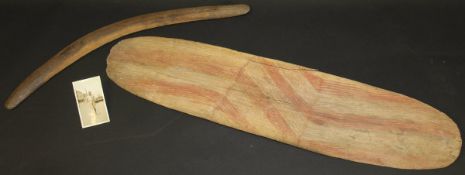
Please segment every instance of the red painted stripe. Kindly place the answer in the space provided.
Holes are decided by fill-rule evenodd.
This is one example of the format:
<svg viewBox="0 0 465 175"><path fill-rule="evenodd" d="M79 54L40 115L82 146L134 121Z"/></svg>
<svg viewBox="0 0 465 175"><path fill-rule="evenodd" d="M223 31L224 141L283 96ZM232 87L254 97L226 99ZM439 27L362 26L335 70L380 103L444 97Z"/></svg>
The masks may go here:
<svg viewBox="0 0 465 175"><path fill-rule="evenodd" d="M249 124L249 122L243 117L242 116L237 108L232 104L230 100L228 100L226 96L225 96L222 101L218 103L216 108L213 111L217 110L216 109L221 111L229 115L232 120L238 125L237 129L242 129L248 132L253 132L253 130L255 130L253 126ZM214 112L212 113L214 116Z"/></svg>
<svg viewBox="0 0 465 175"><path fill-rule="evenodd" d="M299 95L297 95L290 85L279 72L279 70L273 66L265 65L263 65L271 79L281 92L285 93L284 94L291 102L296 108L298 110L305 113L308 117L306 118L308 119L315 123L320 125L324 124L324 121L315 117L311 117L311 116L315 116L314 112L312 111L311 106L306 103Z"/></svg>
<svg viewBox="0 0 465 175"><path fill-rule="evenodd" d="M455 137L455 134L452 132L444 129L434 124L428 124L411 121L402 120L388 119L377 118L368 116L364 116L348 114L339 114L339 115L323 113L319 112L315 112L315 116L325 120L342 127L350 128L367 129L385 131L392 131L392 128L396 128L397 131L406 132L426 133L437 136L446 137Z"/></svg>
<svg viewBox="0 0 465 175"><path fill-rule="evenodd" d="M281 114L278 109L275 108L272 103L269 102L267 98L263 92L255 82L246 74L242 74L238 79L238 82L243 84L248 85L245 90L251 91L251 88L256 90L257 91L259 96L251 98L258 107L264 111L268 120L277 130L281 131L284 137L288 137L289 136L293 138L297 138L296 134L295 133L290 127Z"/></svg>
<svg viewBox="0 0 465 175"><path fill-rule="evenodd" d="M208 105L217 105L212 111L212 115L215 110L219 110L227 114L228 117L240 127L247 127L251 129L251 127L249 123L244 116L242 116L235 106L231 102L227 97L215 91L201 87L196 85L181 83L177 83L161 80L152 79L148 80L133 81L131 83L127 79L129 85L134 87L141 88L148 90L153 90L159 93L168 95L184 97L194 100L200 103L208 102Z"/></svg>
<svg viewBox="0 0 465 175"><path fill-rule="evenodd" d="M149 49L145 48L144 49L138 48L133 48L124 50L127 57L122 57L125 59L129 59L131 63L135 63L146 66L166 67L167 68L171 67L174 68L183 68L191 70L195 72L203 73L209 75L217 76L232 79L236 74L236 69L232 68L227 65L222 65L221 62L216 59L211 58L211 59L206 58L206 56L188 52L180 52L168 51L160 49L160 50L152 48Z"/></svg>
<svg viewBox="0 0 465 175"><path fill-rule="evenodd" d="M440 136L454 136L454 134L446 130L439 128L434 125L430 125L405 121L403 120L383 119L366 116L362 116L346 114L337 115L318 112L313 110L312 105L308 104L295 92L287 81L286 81L277 68L273 67L274 66L262 65L266 70L274 83L278 87L297 109L305 114L309 120L316 124L321 125L328 123L342 127L350 128L363 129L381 130L388 131L392 129L392 128L396 128L401 131L409 131L421 133L424 132Z"/></svg>
<svg viewBox="0 0 465 175"><path fill-rule="evenodd" d="M317 92L320 92L322 88L323 83L324 85L324 80L318 76L314 75L312 72L308 71L302 71L303 74L306 79L312 86Z"/></svg>
<svg viewBox="0 0 465 175"><path fill-rule="evenodd" d="M151 79L149 80L139 81L134 84L139 85L146 85L148 88L148 90L152 90L154 87L157 92L164 94L170 95L177 96L187 97L196 101L206 101L212 103L216 102L222 98L222 94L215 91L204 88L194 85L182 83L177 83L161 80Z"/></svg>
<svg viewBox="0 0 465 175"><path fill-rule="evenodd" d="M418 104L411 99L401 95L383 90L381 89L373 91L367 91L367 89L362 89L349 83L343 83L336 81L326 81L317 75L312 72L308 71L302 71L303 75L307 80L318 92L322 92L322 91L333 94L338 96L356 98L362 97L362 98L370 100L389 101L397 103L408 104ZM353 81L351 80L345 80L348 81ZM364 86L369 86L368 84Z"/></svg>

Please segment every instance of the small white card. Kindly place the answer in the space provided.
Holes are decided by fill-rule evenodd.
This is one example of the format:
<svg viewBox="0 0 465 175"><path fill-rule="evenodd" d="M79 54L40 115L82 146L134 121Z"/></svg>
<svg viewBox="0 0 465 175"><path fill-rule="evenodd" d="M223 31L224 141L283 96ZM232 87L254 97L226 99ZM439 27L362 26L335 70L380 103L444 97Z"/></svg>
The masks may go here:
<svg viewBox="0 0 465 175"><path fill-rule="evenodd" d="M100 76L97 76L85 79L72 82L76 101L80 117L81 124L82 128L85 128L101 124L106 123L110 121L108 113L105 99L101 83Z"/></svg>

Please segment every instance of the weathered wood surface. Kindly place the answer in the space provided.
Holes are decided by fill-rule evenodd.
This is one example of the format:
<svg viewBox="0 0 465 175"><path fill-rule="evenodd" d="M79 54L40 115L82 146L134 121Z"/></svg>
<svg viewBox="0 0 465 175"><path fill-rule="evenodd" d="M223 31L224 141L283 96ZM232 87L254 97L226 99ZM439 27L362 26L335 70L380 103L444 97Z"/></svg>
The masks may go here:
<svg viewBox="0 0 465 175"><path fill-rule="evenodd" d="M55 75L90 52L107 43L126 35L143 30L169 25L202 20L214 19L230 17L246 14L249 10L249 6L244 4L237 4L235 5L229 5L207 6L170 10L146 14L126 19L103 27L97 30L87 34L68 45L29 75L11 94L4 104L7 109L13 109L26 98Z"/></svg>
<svg viewBox="0 0 465 175"><path fill-rule="evenodd" d="M224 125L319 153L358 162L404 169L430 169L448 166L458 157L462 141L456 124L446 115L430 106L409 97L361 83L300 66L219 47L190 41L157 37L140 37L122 41L113 47L107 61L107 74L118 85L136 95L161 105Z"/></svg>

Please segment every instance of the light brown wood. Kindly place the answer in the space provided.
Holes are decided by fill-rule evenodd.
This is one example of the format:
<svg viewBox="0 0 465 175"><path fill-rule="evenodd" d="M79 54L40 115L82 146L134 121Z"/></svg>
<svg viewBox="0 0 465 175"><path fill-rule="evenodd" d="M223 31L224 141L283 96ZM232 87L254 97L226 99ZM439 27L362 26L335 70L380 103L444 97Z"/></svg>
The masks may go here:
<svg viewBox="0 0 465 175"><path fill-rule="evenodd" d="M6 109L13 109L20 103L37 89L58 73L85 55L94 50L107 43L126 35L143 30L169 25L202 20L223 18L241 15L248 13L249 9L249 5L240 4L235 5L229 5L207 6L171 10L152 13L147 14L126 19L101 28L86 35L80 38L61 50L44 64L38 68L33 72L14 90L5 103Z"/></svg>
<svg viewBox="0 0 465 175"><path fill-rule="evenodd" d="M462 143L458 127L447 115L426 104L403 95L301 66L205 44L190 41L157 37L140 37L122 41L113 47L107 61L107 74L119 86L136 95L161 105L224 125L326 155L363 163L405 169L432 169L448 166L458 157Z"/></svg>

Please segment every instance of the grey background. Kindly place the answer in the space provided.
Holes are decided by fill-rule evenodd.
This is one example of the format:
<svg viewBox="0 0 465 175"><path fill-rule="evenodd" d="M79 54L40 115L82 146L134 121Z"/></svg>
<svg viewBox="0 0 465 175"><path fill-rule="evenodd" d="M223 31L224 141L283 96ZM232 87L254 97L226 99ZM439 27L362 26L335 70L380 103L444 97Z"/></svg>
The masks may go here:
<svg viewBox="0 0 465 175"><path fill-rule="evenodd" d="M179 38L203 42L302 65L404 94L420 100L437 108L449 115L463 131L465 127L465 82L465 5L459 1L367 1L192 1L184 0L158 1L126 0L97 2L87 0L83 1L0 1L1 36L0 49L0 101L4 101L17 84L37 67L62 48L79 37L100 27L125 18L154 11L194 6L235 3L247 3L253 8L248 15L234 18L198 22L164 27L133 34L123 38L152 35ZM443 174L452 175L465 174L463 153L452 166L442 169L421 171L403 170L367 165L321 155L232 129L165 108L134 96L118 87L106 75L105 71L107 54L116 41L104 46L91 53L55 77L14 110L0 109L0 174L266 174ZM81 129L72 89L71 81L101 75L111 119L110 123L86 129Z"/></svg>

